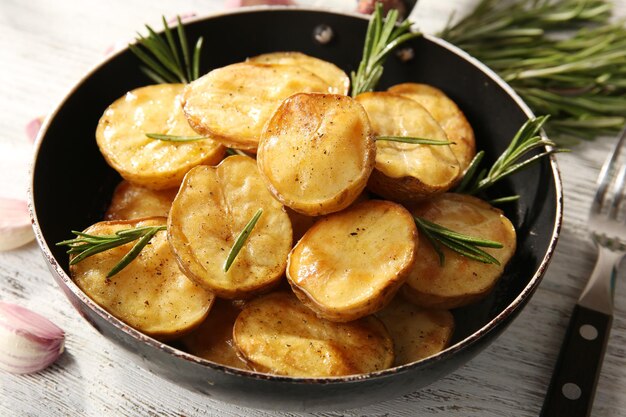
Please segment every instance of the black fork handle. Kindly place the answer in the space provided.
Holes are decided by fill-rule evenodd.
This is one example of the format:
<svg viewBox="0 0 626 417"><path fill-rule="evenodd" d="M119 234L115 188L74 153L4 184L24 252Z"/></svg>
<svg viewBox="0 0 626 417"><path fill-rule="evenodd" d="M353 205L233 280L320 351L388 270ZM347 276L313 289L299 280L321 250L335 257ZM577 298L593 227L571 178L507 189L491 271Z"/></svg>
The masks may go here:
<svg viewBox="0 0 626 417"><path fill-rule="evenodd" d="M596 386L599 377L602 364L612 323L612 316L576 304L573 312L544 403L541 413L541 417L589 417L592 408Z"/></svg>

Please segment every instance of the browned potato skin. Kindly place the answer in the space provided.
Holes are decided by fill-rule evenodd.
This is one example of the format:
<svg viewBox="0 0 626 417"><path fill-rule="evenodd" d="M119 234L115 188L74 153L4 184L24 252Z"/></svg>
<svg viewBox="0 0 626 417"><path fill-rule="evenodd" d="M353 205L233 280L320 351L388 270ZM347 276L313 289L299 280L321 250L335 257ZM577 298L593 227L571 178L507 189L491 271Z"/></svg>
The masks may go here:
<svg viewBox="0 0 626 417"><path fill-rule="evenodd" d="M439 353L449 345L454 329L454 316L447 310L423 309L405 300L401 297L395 297L393 301L376 315L385 325L393 338L395 357L394 366L399 366L411 363Z"/></svg>
<svg viewBox="0 0 626 417"><path fill-rule="evenodd" d="M211 309L207 318L201 325L192 332L182 338L181 342L189 353L203 358L209 360L218 364L241 369L250 369L245 361L240 358L234 345L233 336L233 328L236 318L240 313L243 305L239 305L240 303L220 299L216 299L215 303Z"/></svg>
<svg viewBox="0 0 626 417"><path fill-rule="evenodd" d="M276 111L264 129L258 150L257 163L269 190L283 204L300 213L310 216L322 215L342 210L350 205L361 194L374 167L376 150L367 115L361 105L348 96L311 93L299 93L285 100Z"/></svg>
<svg viewBox="0 0 626 417"><path fill-rule="evenodd" d="M437 254L424 236L420 234L420 255L402 290L402 294L409 300L417 305L427 308L452 309L470 304L480 300L490 292L503 272L504 268L515 252L516 246L516 233L513 226L500 210L473 196L459 194L447 193L422 203L411 210L413 214L431 221L458 232L473 236L496 241L504 245L502 249L482 248L496 258L501 264L485 264L460 255L442 246L446 261L441 267Z"/></svg>
<svg viewBox="0 0 626 417"><path fill-rule="evenodd" d="M462 171L468 167L476 153L475 142L475 136L472 128L462 111L459 108L444 92L437 88L426 84L412 83L404 83L393 86L388 89L389 92L407 97L416 101L426 108L426 109L441 126L450 140L456 144L451 145L451 149L459 161Z"/></svg>
<svg viewBox="0 0 626 417"><path fill-rule="evenodd" d="M395 142L377 141L376 165L368 182L368 189L378 195L390 200L405 203L416 202L447 191L458 182L461 172L460 166L449 145L415 145ZM445 141L449 140L444 131L423 106L413 100L394 94L383 92L370 92L361 94L356 98L365 108L376 136L410 136Z"/></svg>
<svg viewBox="0 0 626 417"><path fill-rule="evenodd" d="M180 271L169 246L165 231L157 233L135 259L125 268L109 279L105 276L133 246L134 242L91 256L75 265L70 266L70 273L76 284L92 299L111 314L136 329L159 340L169 340L182 336L197 327L206 317L213 303L214 295L192 282ZM137 227L166 225L166 217L153 217L136 220L99 222L86 229L85 233L100 235L110 235L119 230Z"/></svg>
<svg viewBox="0 0 626 417"><path fill-rule="evenodd" d="M318 76L330 85L327 93L347 95L349 91L350 84L350 80L347 74L335 65L329 62L298 52L274 52L256 56L248 59L247 62L263 63L268 64L294 65L302 67Z"/></svg>
<svg viewBox="0 0 626 417"><path fill-rule="evenodd" d="M167 217L169 210L177 192L178 188L163 190L152 190L123 180L118 185L114 191L112 199L105 215L105 220L126 220L158 216L163 217Z"/></svg>
<svg viewBox="0 0 626 417"><path fill-rule="evenodd" d="M233 335L236 346L240 352L255 370L272 374L302 377L332 377L368 373L391 367L394 357L392 340L383 323L372 315L349 323L335 323L317 317L314 313L299 302L293 295L286 292L275 292L247 303L235 323Z"/></svg>
<svg viewBox="0 0 626 417"><path fill-rule="evenodd" d="M290 220L283 207L265 188L254 160L250 157L235 155L223 160L217 167L199 166L188 172L173 203L168 220L168 237L179 265L189 278L220 297L230 299L247 298L266 291L278 284L283 275L292 243L292 230ZM237 237L259 208L264 209L262 214L228 272L224 272L223 267L227 257Z"/></svg>
<svg viewBox="0 0 626 417"><path fill-rule="evenodd" d="M399 204L381 200L371 200L353 206L346 210L321 218L303 237L290 252L287 270L287 277L292 289L299 299L319 316L328 320L343 322L354 320L375 312L386 306L406 279L413 265L417 250L417 230L411 214Z"/></svg>
<svg viewBox="0 0 626 417"><path fill-rule="evenodd" d="M187 85L183 97L183 110L191 127L200 134L208 136L231 148L254 152L256 151L263 127L283 100L297 92L328 92L329 85L316 75L299 66L243 62L216 69Z"/></svg>
<svg viewBox="0 0 626 417"><path fill-rule="evenodd" d="M159 84L142 87L131 91L111 104L100 119L96 131L96 141L101 152L107 163L117 171L127 181L155 190L160 190L178 187L187 171L196 165L205 164L210 165L218 163L224 156L225 148L218 143L210 139L188 142L173 142L156 140L147 137L146 133L192 136L198 135L188 124L183 113L180 100L184 84Z"/></svg>

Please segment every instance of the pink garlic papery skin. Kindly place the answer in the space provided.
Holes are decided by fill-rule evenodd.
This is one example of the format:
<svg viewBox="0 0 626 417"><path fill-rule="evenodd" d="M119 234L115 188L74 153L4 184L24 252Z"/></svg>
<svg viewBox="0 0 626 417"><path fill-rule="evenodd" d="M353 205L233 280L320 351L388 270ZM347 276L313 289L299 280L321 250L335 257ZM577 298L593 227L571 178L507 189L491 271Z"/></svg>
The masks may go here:
<svg viewBox="0 0 626 417"><path fill-rule="evenodd" d="M4 198L0 197L0 251L10 250L21 246L29 242L34 239L34 234L32 229L31 222L26 201L8 198Z"/></svg>
<svg viewBox="0 0 626 417"><path fill-rule="evenodd" d="M27 309L11 303L0 302L0 369L13 373L22 374L37 372L47 367L55 361L63 353L65 336L64 331L44 317Z"/></svg>

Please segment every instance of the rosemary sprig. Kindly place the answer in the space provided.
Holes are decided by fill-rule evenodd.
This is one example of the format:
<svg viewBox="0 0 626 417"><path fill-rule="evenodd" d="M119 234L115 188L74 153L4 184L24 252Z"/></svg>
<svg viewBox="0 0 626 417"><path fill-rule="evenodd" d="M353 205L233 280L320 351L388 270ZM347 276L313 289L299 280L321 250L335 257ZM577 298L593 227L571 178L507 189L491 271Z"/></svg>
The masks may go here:
<svg viewBox="0 0 626 417"><path fill-rule="evenodd" d="M479 171L479 166L484 156L484 151L478 152L470 164L462 180L454 192L475 195L487 189L503 178L516 172L536 162L541 158L554 153L567 151L565 149L557 148L555 143L540 136L539 131L548 119L547 115L528 120L519 130L507 148L498 158L489 170L483 169ZM525 159L526 154L535 149L549 146L547 150ZM494 201L499 202L506 202L514 200L518 196L509 196Z"/></svg>
<svg viewBox="0 0 626 417"><path fill-rule="evenodd" d="M382 4L378 2L368 25L363 52L362 58L357 71L351 71L352 98L359 94L373 90L383 74L383 64L388 55L396 48L403 43L413 38L421 36L421 33L410 32L411 22L405 20L397 25L398 17L398 11L395 9L390 10L386 17L383 19L383 8Z"/></svg>
<svg viewBox="0 0 626 417"><path fill-rule="evenodd" d="M91 256L126 244L138 240L131 250L108 272L106 277L109 278L118 273L134 260L157 232L167 229L164 224L163 226L148 226L119 230L113 235L92 235L77 231L72 231L77 237L73 239L65 240L57 243L56 246L69 246L67 254L76 255L70 260L70 265L74 265Z"/></svg>
<svg viewBox="0 0 626 417"><path fill-rule="evenodd" d="M433 139L399 136L377 136L374 140L381 141L389 141L405 143L413 144L434 145L448 145L455 144L455 142L446 141Z"/></svg>
<svg viewBox="0 0 626 417"><path fill-rule="evenodd" d="M263 209L258 209L254 216L253 216L240 233L234 243L227 257L226 261L224 265L224 272L228 272L232 264L241 250L263 212Z"/></svg>
<svg viewBox="0 0 626 417"><path fill-rule="evenodd" d="M190 54L187 39L181 19L177 16L177 27L176 34L178 45L174 35L166 20L163 16L164 36L155 32L150 26L146 25L148 36L137 34L136 43L130 44L129 48L146 66L140 68L149 78L158 83L188 83L198 78L199 72L200 54L203 42L202 36L197 41L192 55Z"/></svg>
<svg viewBox="0 0 626 417"><path fill-rule="evenodd" d="M461 255L483 263L500 265L499 261L494 257L479 247L500 248L504 247L501 243L494 241L474 237L467 235L461 234L437 224L416 216L414 216L414 220L420 232L424 234L431 244L438 256L440 261L440 265L444 265L445 259L445 255L441 247L442 245Z"/></svg>
<svg viewBox="0 0 626 417"><path fill-rule="evenodd" d="M626 30L623 22L609 23L612 4L606 0L481 0L473 11L456 23L448 25L440 36L459 46L498 72L538 114L549 114L553 117L545 127L551 137L563 144L616 132L626 123ZM553 36L558 29L561 37ZM570 34L563 39L563 33Z"/></svg>

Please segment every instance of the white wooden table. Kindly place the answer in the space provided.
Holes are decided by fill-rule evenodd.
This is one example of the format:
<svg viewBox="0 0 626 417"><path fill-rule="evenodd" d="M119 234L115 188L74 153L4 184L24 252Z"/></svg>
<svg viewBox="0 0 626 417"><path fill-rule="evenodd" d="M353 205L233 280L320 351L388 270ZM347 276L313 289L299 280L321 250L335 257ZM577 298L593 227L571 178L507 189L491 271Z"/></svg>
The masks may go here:
<svg viewBox="0 0 626 417"><path fill-rule="evenodd" d="M540 287L522 313L496 342L458 371L424 389L407 396L358 410L311 414L317 416L424 416L437 414L447 416L534 416L538 415L570 312L595 261L595 251L587 236L586 215L594 190L594 181L613 140L609 138L577 146L573 153L558 155L564 182L566 210L562 233L556 254ZM100 335L74 310L53 281L35 244L0 254L0 300L18 303L42 313L66 330L68 350L55 365L38 374L21 376L0 372L0 416L153 416L271 416L298 416L302 414L255 411L215 401L180 387L135 365L127 353ZM162 14L169 16L195 10L200 15L222 9L222 0L134 0L83 1L75 0L1 0L0 10L0 196L21 196L25 187L25 167L9 155L30 153L30 145L24 135L24 126L32 117L47 114L87 70L100 60L110 44L130 38L147 23L157 25ZM626 282L617 282L615 318L595 401L593 416L626 416ZM424 29L434 28L443 21L454 6L435 0L422 0L415 15ZM617 13L626 16L626 0L615 0ZM453 3L460 7L472 0Z"/></svg>

